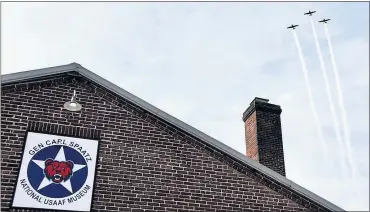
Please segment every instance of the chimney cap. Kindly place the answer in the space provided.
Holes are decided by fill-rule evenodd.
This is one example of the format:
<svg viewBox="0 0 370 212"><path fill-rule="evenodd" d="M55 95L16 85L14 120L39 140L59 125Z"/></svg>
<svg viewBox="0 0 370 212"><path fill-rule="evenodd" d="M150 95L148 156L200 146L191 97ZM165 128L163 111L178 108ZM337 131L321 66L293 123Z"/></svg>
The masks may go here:
<svg viewBox="0 0 370 212"><path fill-rule="evenodd" d="M280 106L269 103L269 99L259 98L260 97L255 97L253 101L250 104L250 105L243 114L242 119L245 122L250 115L255 111L257 110L266 112L271 113L275 113L280 115L281 111L282 113Z"/></svg>
<svg viewBox="0 0 370 212"><path fill-rule="evenodd" d="M260 97L255 97L254 100L249 104L252 105L256 102L267 103L269 102L269 99L259 98Z"/></svg>

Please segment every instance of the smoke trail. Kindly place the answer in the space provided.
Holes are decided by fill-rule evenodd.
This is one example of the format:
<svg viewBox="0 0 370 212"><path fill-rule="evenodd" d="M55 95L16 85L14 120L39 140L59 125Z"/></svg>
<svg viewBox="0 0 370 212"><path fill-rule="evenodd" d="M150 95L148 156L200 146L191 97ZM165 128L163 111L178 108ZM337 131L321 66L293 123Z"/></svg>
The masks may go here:
<svg viewBox="0 0 370 212"><path fill-rule="evenodd" d="M292 31L295 41L297 47L298 53L301 63L304 76L310 104L312 112L313 112L314 118L316 122L318 135L322 146L323 147L325 156L327 156L327 146L324 139L323 134L321 130L321 126L320 122L319 117L316 110L313 98L311 91L310 81L309 80L307 68L304 58L303 54L298 37L295 31L293 29Z"/></svg>
<svg viewBox="0 0 370 212"><path fill-rule="evenodd" d="M335 60L329 32L328 28L326 24L324 24L330 54L333 70L335 78L338 97L338 101L341 113L343 129L344 129L344 133L345 143L348 153L349 161L350 165L352 168L352 175L356 175L354 173L354 164L352 158L351 148L350 139L350 131L347 120L346 110L345 110L340 80L337 67Z"/></svg>
<svg viewBox="0 0 370 212"><path fill-rule="evenodd" d="M316 45L317 52L319 59L323 77L325 82L326 90L328 96L330 108L333 118L334 126L337 139L337 140L339 144L340 150L342 153L345 152L343 147L342 138L339 127L338 122L338 120L334 105L332 98L332 96L326 70L322 54L321 55L321 50L316 31L312 17L310 17L311 24ZM342 165L344 168L344 162L342 159Z"/></svg>

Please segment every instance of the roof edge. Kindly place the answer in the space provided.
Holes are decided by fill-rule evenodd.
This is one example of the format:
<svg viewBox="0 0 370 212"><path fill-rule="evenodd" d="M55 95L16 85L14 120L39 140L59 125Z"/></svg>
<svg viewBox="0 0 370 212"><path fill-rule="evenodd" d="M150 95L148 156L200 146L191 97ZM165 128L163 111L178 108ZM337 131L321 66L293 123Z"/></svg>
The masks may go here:
<svg viewBox="0 0 370 212"><path fill-rule="evenodd" d="M130 102L135 104L171 124L197 138L209 145L222 152L225 153L236 160L259 171L267 176L272 178L278 182L326 208L333 211L344 211L344 210L330 202L308 190L302 187L283 176L263 165L251 159L244 155L221 142L170 115L141 99L114 84L76 63L71 63L71 64L34 70L14 73L1 76L1 84L15 83L19 81L28 80L40 77L52 76L52 75L74 71L78 72L81 75L105 88L110 91L120 96Z"/></svg>
<svg viewBox="0 0 370 212"><path fill-rule="evenodd" d="M80 65L76 63L73 63L65 65L50 67L40 69L36 69L27 71L23 71L9 74L1 75L1 84L7 84L19 82L40 77L45 77L53 75L60 74L72 71L79 67Z"/></svg>

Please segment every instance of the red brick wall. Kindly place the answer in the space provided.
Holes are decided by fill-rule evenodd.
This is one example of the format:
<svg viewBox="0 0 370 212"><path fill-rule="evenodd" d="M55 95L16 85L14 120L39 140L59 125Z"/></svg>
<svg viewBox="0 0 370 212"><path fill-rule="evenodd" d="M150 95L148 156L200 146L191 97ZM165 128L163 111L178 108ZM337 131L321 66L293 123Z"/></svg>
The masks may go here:
<svg viewBox="0 0 370 212"><path fill-rule="evenodd" d="M29 121L44 122L55 124L91 128L101 130L101 139L96 180L95 196L92 203L94 211L243 211L247 210L260 211L301 211L309 209L313 211L326 211L317 204L291 191L287 188L224 154L215 150L189 135L169 125L150 114L91 83L79 78L65 77L57 77L51 80L15 85L2 86L1 111L1 211L9 211L12 194L16 181L17 172L20 165L21 152L26 129ZM70 99L73 89L77 90L77 99L83 106L82 111L73 113L67 111L62 108L64 102Z"/></svg>
<svg viewBox="0 0 370 212"><path fill-rule="evenodd" d="M254 160L259 161L257 137L257 128L256 112L252 112L254 113L245 121L245 129L246 149L246 155Z"/></svg>

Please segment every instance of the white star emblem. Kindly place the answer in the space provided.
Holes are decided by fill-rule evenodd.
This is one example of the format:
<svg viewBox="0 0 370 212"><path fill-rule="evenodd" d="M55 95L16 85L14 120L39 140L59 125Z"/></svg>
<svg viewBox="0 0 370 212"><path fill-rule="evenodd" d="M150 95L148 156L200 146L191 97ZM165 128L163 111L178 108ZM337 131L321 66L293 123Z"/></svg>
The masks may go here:
<svg viewBox="0 0 370 212"><path fill-rule="evenodd" d="M63 147L62 146L54 159L54 160L61 161L66 161L65 155ZM55 183L51 180L50 180L45 176L39 186L37 190L37 191L53 183ZM63 181L59 183L71 193L73 193L71 183L69 178L67 181ZM43 160L31 160L43 170L45 169L45 161ZM86 165L74 164L73 169L73 173L85 167L86 167Z"/></svg>

